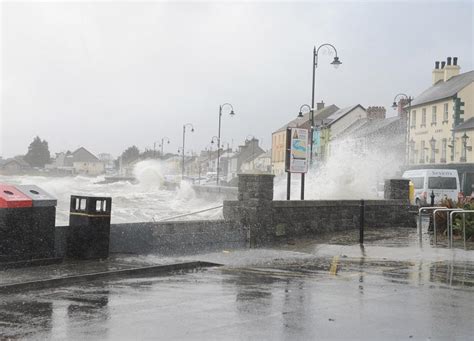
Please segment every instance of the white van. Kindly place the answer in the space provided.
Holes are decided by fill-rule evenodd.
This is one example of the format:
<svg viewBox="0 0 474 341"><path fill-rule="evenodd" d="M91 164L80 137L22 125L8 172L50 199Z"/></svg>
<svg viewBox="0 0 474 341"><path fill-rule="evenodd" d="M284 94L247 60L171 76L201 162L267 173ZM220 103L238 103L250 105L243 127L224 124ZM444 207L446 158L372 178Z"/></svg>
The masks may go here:
<svg viewBox="0 0 474 341"><path fill-rule="evenodd" d="M457 201L460 190L460 184L457 170L447 169L419 169L415 170L404 171L403 178L409 179L414 183L415 191L415 201L418 206L429 204L431 200L430 196L433 191L435 195L435 204L440 202L445 197L452 199L453 201Z"/></svg>

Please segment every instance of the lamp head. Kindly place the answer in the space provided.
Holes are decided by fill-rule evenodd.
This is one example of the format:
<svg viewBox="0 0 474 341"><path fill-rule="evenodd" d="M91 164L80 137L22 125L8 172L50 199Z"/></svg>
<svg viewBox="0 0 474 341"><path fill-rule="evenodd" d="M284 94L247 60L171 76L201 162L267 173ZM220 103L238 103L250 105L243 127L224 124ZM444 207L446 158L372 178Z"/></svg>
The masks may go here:
<svg viewBox="0 0 474 341"><path fill-rule="evenodd" d="M194 128L192 126L191 132L194 132Z"/></svg>
<svg viewBox="0 0 474 341"><path fill-rule="evenodd" d="M297 117L298 118L303 118L303 114L302 111L300 111Z"/></svg>
<svg viewBox="0 0 474 341"><path fill-rule="evenodd" d="M397 103L394 101L392 105L392 108L395 109L398 107Z"/></svg>
<svg viewBox="0 0 474 341"><path fill-rule="evenodd" d="M232 110L231 109L230 116L234 116L235 114L236 113Z"/></svg>
<svg viewBox="0 0 474 341"><path fill-rule="evenodd" d="M342 63L339 59L339 57L335 56L333 61L330 63L336 68L338 68Z"/></svg>

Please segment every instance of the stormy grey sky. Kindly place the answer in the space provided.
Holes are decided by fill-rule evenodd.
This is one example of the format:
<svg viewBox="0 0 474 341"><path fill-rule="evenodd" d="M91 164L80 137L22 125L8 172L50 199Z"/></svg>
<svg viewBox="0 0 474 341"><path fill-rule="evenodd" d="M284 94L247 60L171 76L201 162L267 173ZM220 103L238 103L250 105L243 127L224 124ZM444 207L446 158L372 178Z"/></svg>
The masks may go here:
<svg viewBox="0 0 474 341"><path fill-rule="evenodd" d="M26 153L28 145L36 134L48 141L52 153L83 146L95 153L110 152L115 156L133 143L142 149L167 135L171 140L168 151L175 152L181 143L183 123L194 123L196 132L187 136L188 146L195 151L205 147L217 132L219 103L229 102L234 105L236 117L224 116L222 124L222 140L237 146L249 135L260 138L265 149L270 148L272 132L296 115L301 104L311 102L312 46L328 42L335 45L343 65L336 70L328 64L333 56L322 54L316 76L316 99L343 107L354 104L390 106L395 94L402 91L415 96L431 84L431 72L435 60L443 60L448 56L458 56L462 72L473 69L473 2L299 2L295 3L259 2L111 2L2 2L1 7L1 79L0 156L7 157Z"/></svg>

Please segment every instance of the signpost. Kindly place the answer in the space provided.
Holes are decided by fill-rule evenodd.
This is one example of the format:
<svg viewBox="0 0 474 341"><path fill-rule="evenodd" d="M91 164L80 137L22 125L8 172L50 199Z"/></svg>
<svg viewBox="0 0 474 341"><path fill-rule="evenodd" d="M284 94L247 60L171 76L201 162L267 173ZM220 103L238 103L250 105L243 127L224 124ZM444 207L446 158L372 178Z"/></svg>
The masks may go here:
<svg viewBox="0 0 474 341"><path fill-rule="evenodd" d="M301 173L301 200L304 200L305 174L308 170L308 139L309 133L308 129L294 128L288 128L286 136L286 148L285 169L287 173L287 200L290 200L291 180L291 173Z"/></svg>

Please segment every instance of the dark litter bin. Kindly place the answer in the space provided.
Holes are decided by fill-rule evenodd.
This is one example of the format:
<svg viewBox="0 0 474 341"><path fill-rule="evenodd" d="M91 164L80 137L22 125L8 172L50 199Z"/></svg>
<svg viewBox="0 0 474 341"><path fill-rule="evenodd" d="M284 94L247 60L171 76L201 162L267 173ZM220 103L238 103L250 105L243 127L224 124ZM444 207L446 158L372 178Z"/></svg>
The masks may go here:
<svg viewBox="0 0 474 341"><path fill-rule="evenodd" d="M0 262L8 262L27 259L31 258L31 250L29 249L28 234L32 219L32 199L22 193L13 186L5 184L0 184Z"/></svg>
<svg viewBox="0 0 474 341"><path fill-rule="evenodd" d="M35 258L50 258L55 256L55 224L57 199L39 187L34 185L19 185L15 187L24 194L32 199L32 204L31 213L32 219L28 233L28 237L29 247Z"/></svg>
<svg viewBox="0 0 474 341"><path fill-rule="evenodd" d="M111 210L112 199L107 197L71 196L69 228L67 239L67 249L66 253L68 258L83 259L94 259L107 258L109 253Z"/></svg>

